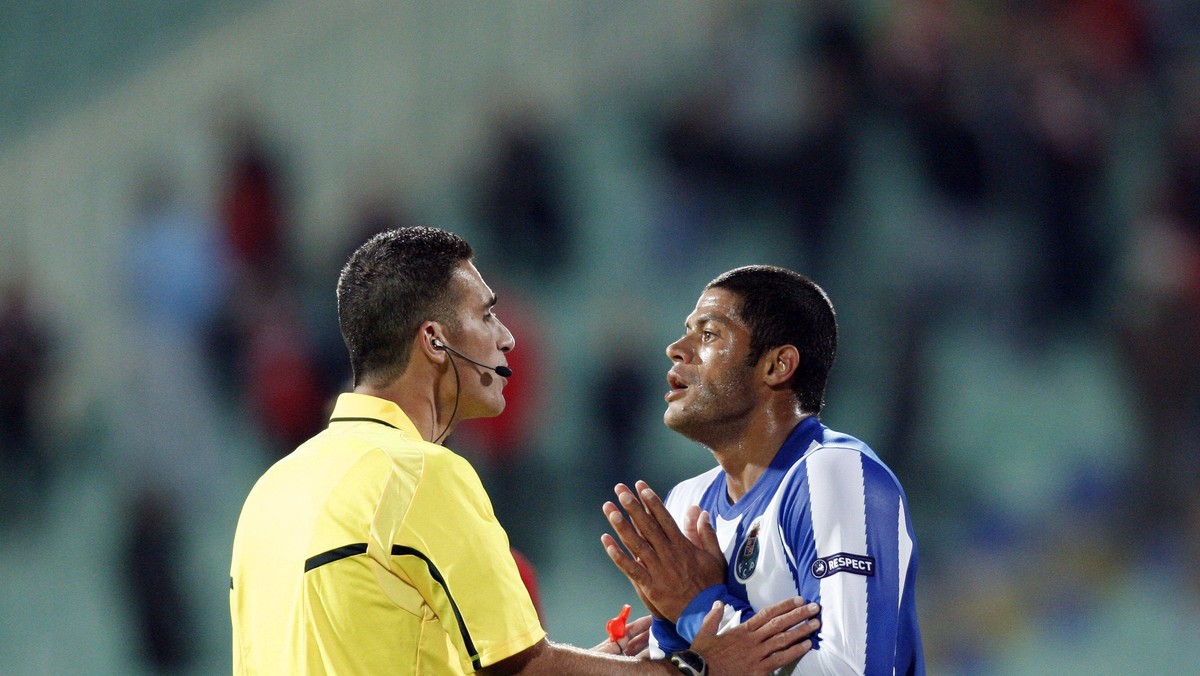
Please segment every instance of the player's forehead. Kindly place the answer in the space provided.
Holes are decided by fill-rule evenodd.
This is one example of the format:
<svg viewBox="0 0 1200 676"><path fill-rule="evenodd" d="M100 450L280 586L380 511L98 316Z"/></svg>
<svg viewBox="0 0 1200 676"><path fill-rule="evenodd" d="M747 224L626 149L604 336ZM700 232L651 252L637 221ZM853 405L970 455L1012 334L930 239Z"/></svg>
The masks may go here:
<svg viewBox="0 0 1200 676"><path fill-rule="evenodd" d="M744 325L738 314L740 307L740 297L736 294L723 288L711 288L704 291L697 301L695 307L685 320L685 327L694 329L706 324L713 323L743 327Z"/></svg>

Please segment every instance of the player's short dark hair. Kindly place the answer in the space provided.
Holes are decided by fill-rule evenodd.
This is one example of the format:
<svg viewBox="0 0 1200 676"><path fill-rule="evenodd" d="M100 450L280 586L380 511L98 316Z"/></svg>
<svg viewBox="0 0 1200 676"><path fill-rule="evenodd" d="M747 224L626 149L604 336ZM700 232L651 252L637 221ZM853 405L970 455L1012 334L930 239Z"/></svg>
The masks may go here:
<svg viewBox="0 0 1200 676"><path fill-rule="evenodd" d="M457 292L451 286L455 269L461 262L471 260L475 252L461 236L437 228L410 227L379 232L356 250L341 271L337 286L339 327L349 352L355 386L370 380L389 384L404 371L408 363L412 338L423 321L431 320L454 324Z"/></svg>
<svg viewBox="0 0 1200 676"><path fill-rule="evenodd" d="M768 349L788 344L796 346L801 361L791 382L803 411L816 414L823 408L826 385L836 356L837 342L836 315L827 294L814 282L803 275L781 267L762 265L753 265L733 269L712 280L704 289L720 288L736 294L741 301L736 314L748 326L751 338L748 363L754 365Z"/></svg>

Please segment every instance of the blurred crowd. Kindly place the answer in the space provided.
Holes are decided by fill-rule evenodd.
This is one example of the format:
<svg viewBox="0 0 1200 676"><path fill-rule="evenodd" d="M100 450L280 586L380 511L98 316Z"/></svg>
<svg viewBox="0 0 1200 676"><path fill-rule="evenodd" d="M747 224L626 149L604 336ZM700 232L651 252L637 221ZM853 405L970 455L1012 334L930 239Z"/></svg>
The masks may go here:
<svg viewBox="0 0 1200 676"><path fill-rule="evenodd" d="M872 445L899 475L917 516L927 653L948 672L983 673L1032 623L1075 632L1095 604L1121 590L1138 559L1152 558L1200 617L1200 257L1200 7L1183 0L904 0L865 8L817 0L803 3L733 3L711 27L711 50L661 91L629 91L610 104L633 128L651 202L644 226L652 252L645 269L612 270L600 285L628 276L667 286L678 267L701 268L711 248L754 229L768 235L777 260L811 276L831 292L853 349L878 352L869 373L835 368L831 416L855 407L854 394L869 391L881 401ZM123 407L111 412L109 445L126 487L124 567L146 663L164 672L188 666L188 592L167 543L198 513L231 419L253 431L266 466L323 426L328 405L350 380L332 301L337 266L314 269L296 258L295 157L274 138L270 112L224 119L214 139L223 160L211 201L191 204L174 188L170 157L136 177L118 277L125 293ZM614 482L643 472L665 363L655 339L608 334L583 350L601 365L568 386L586 389L576 449L549 448L545 408L555 397L553 327L574 321L545 300L547 290L576 284L589 253L579 185L573 120L518 104L485 120L487 141L460 175L471 237L501 298L500 313L517 338L504 416L463 426L449 442L476 462L514 544L537 565L551 564L544 521L580 495L595 503ZM1062 419L1069 442L1023 433L1021 393L993 392L985 417L1039 454L1112 460L1064 462L1048 481L1052 511L1004 507L955 457L993 450L978 438L944 439L930 432L945 411L932 401L940 345L965 325L976 326L996 349L1032 364L1065 345L1082 346L1115 371L1121 386L1113 419L1131 423L1094 453L1080 455L1072 445L1096 443L1097 419ZM0 298L0 529L33 519L63 464L46 434L56 349L68 328L63 317L46 316L28 280L13 279ZM425 223L402 193L345 207L339 260L374 231ZM553 475L546 456L577 452L578 476ZM906 212L883 229L871 220L892 207ZM869 240L881 250L869 258L858 250ZM843 342L843 360L861 359Z"/></svg>

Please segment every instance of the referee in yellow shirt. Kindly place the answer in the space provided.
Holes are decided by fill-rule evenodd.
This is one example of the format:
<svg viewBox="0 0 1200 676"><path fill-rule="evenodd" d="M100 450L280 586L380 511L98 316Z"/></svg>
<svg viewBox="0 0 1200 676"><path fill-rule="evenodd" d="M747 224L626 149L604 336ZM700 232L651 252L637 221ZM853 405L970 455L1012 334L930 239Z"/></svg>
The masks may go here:
<svg viewBox="0 0 1200 676"><path fill-rule="evenodd" d="M493 311L497 299L472 263L472 247L457 235L434 228L408 228L380 233L358 248L342 271L337 285L338 315L354 375L354 391L340 395L327 428L271 467L256 483L243 505L233 545L230 588L234 674L436 674L497 673L593 674L764 673L792 661L810 649L806 637L816 628L815 609L794 598L759 614L760 620L716 636L716 614L687 651L671 660L653 661L629 656L644 647L646 622L633 623L631 638L585 650L548 641L478 476L467 461L440 444L461 420L499 415L505 406L503 387L512 373L503 362L516 341Z"/></svg>

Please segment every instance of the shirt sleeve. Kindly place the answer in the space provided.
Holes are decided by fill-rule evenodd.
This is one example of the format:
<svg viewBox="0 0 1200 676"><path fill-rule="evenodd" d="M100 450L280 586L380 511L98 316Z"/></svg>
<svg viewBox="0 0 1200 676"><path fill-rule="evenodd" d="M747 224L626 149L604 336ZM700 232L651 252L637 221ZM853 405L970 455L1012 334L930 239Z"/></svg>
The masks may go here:
<svg viewBox="0 0 1200 676"><path fill-rule="evenodd" d="M786 488L780 510L780 529L794 563L792 570L798 595L821 604L821 625L812 650L795 666L794 674L839 674L892 673L895 664L902 573L908 566L901 541L907 520L900 488L893 475L879 463L854 449L824 448L809 456Z"/></svg>
<svg viewBox="0 0 1200 676"><path fill-rule="evenodd" d="M754 609L744 600L733 595L725 584L718 584L707 588L690 601L681 614L678 622L675 626L678 635L690 645L699 631L704 618L711 609L714 603L719 600L724 604L723 616L718 629L718 634L731 626L742 623L750 619L755 613Z"/></svg>
<svg viewBox="0 0 1200 676"><path fill-rule="evenodd" d="M507 535L494 516L492 506L474 470L464 459L449 452L430 454L414 498L392 547L392 563L414 582L458 650L467 671L478 670L512 656L540 641L545 636L531 599L512 556Z"/></svg>

